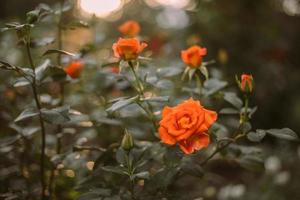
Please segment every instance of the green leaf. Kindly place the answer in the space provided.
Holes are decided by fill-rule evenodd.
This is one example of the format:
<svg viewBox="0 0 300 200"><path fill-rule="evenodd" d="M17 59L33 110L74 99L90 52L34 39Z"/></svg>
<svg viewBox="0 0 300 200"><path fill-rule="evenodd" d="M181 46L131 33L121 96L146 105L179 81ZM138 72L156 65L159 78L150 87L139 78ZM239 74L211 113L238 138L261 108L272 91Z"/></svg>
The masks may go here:
<svg viewBox="0 0 300 200"><path fill-rule="evenodd" d="M257 129L256 132L254 132L252 131L247 134L248 141L249 140L253 142L259 142L265 137L266 133L266 131L265 130Z"/></svg>
<svg viewBox="0 0 300 200"><path fill-rule="evenodd" d="M133 175L134 178L147 179L151 178L150 177L150 173L147 171L142 171L144 172L140 172Z"/></svg>
<svg viewBox="0 0 300 200"><path fill-rule="evenodd" d="M17 122L30 118L31 118L38 115L39 114L37 110L34 108L28 108L26 109L13 121Z"/></svg>
<svg viewBox="0 0 300 200"><path fill-rule="evenodd" d="M236 108L241 109L243 105L243 102L242 101L235 93L231 92L225 92L224 95L224 100L236 107Z"/></svg>
<svg viewBox="0 0 300 200"><path fill-rule="evenodd" d="M16 79L14 85L12 86L16 87L19 87L29 85L31 84L28 80L22 77L23 78L20 78Z"/></svg>
<svg viewBox="0 0 300 200"><path fill-rule="evenodd" d="M189 69L188 72L189 81L192 80L194 73L195 75L196 69L192 68L187 68Z"/></svg>
<svg viewBox="0 0 300 200"><path fill-rule="evenodd" d="M208 80L209 76L209 75L208 71L206 67L202 65L200 68L201 73L204 75L206 80Z"/></svg>
<svg viewBox="0 0 300 200"><path fill-rule="evenodd" d="M234 108L224 108L220 110L219 113L222 114L239 114L240 112Z"/></svg>
<svg viewBox="0 0 300 200"><path fill-rule="evenodd" d="M126 162L126 155L127 157L125 150L124 152L123 148L118 148L118 150L116 152L116 159L119 164L125 164Z"/></svg>
<svg viewBox="0 0 300 200"><path fill-rule="evenodd" d="M206 80L204 83L203 93L205 96L209 96L224 88L225 86L226 88L227 82L218 80L218 79L211 78L211 79Z"/></svg>
<svg viewBox="0 0 300 200"><path fill-rule="evenodd" d="M292 140L299 140L299 138L297 134L292 130L288 128L284 128L280 129L272 129L266 130L267 133L271 135L281 139Z"/></svg>
<svg viewBox="0 0 300 200"><path fill-rule="evenodd" d="M115 111L120 109L133 103L140 97L138 96L133 97L128 99L123 100L125 99L122 99L118 101L112 105L107 109L105 110L108 112L115 112Z"/></svg>
<svg viewBox="0 0 300 200"><path fill-rule="evenodd" d="M240 127L240 130L243 131L241 132L245 134L248 133L251 129L252 127L250 123L248 122L244 123L242 123Z"/></svg>
<svg viewBox="0 0 300 200"><path fill-rule="evenodd" d="M53 124L62 124L70 120L69 115L69 106L61 106L63 107L59 107L48 110L49 109L43 109L41 110L43 119L47 122Z"/></svg>
<svg viewBox="0 0 300 200"><path fill-rule="evenodd" d="M12 70L16 68L12 65L4 61L1 61L0 59L0 68L7 70Z"/></svg>
<svg viewBox="0 0 300 200"><path fill-rule="evenodd" d="M176 67L172 67L174 66L170 67L159 68L157 71L158 76L163 77L170 77L175 76L181 73L182 72L182 68Z"/></svg>
<svg viewBox="0 0 300 200"><path fill-rule="evenodd" d="M50 60L48 59L46 59L41 65L37 67L35 71L36 75L36 80L38 81L42 81L46 76L47 71L50 65Z"/></svg>
<svg viewBox="0 0 300 200"><path fill-rule="evenodd" d="M32 40L30 44L30 46L34 48L37 47L41 47L49 45L54 43L55 42L55 38L53 37L45 37L41 39Z"/></svg>
<svg viewBox="0 0 300 200"><path fill-rule="evenodd" d="M149 97L142 99L141 100L141 101L154 102L168 102L170 97L168 96L159 96L157 97Z"/></svg>
<svg viewBox="0 0 300 200"><path fill-rule="evenodd" d="M155 84L155 88L156 87L160 89L168 89L173 88L173 82L169 80L163 79L161 80L160 80Z"/></svg>
<svg viewBox="0 0 300 200"><path fill-rule="evenodd" d="M76 56L74 55L76 54L72 53L62 50L54 49L50 49L46 51L42 56L43 56L51 54L62 54L72 56Z"/></svg>

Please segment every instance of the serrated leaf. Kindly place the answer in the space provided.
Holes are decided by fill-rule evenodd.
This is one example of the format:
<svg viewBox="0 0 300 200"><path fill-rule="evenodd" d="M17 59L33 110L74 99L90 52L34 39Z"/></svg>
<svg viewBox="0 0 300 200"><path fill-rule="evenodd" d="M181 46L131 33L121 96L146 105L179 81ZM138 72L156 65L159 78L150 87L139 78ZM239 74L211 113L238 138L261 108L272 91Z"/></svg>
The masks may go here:
<svg viewBox="0 0 300 200"><path fill-rule="evenodd" d="M70 120L69 115L69 106L62 106L64 107L59 107L48 110L49 109L43 109L41 110L43 119L47 122L53 124L61 124L66 122Z"/></svg>
<svg viewBox="0 0 300 200"><path fill-rule="evenodd" d="M247 134L248 141L249 140L253 142L259 142L264 138L266 134L265 130L257 129L256 132L252 131Z"/></svg>
<svg viewBox="0 0 300 200"><path fill-rule="evenodd" d="M284 128L280 129L272 129L266 130L267 133L271 135L281 139L292 140L299 140L299 138L297 134L292 130L288 128Z"/></svg>
<svg viewBox="0 0 300 200"><path fill-rule="evenodd" d="M235 93L231 92L225 92L224 95L224 100L236 107L236 108L241 109L243 105L243 102L242 101Z"/></svg>
<svg viewBox="0 0 300 200"><path fill-rule="evenodd" d="M13 121L17 122L33 117L38 115L39 114L37 110L34 108L28 108L26 109Z"/></svg>
<svg viewBox="0 0 300 200"><path fill-rule="evenodd" d="M72 56L76 56L74 55L76 54L72 53L62 50L54 49L50 49L46 51L42 56L43 56L51 54L62 54Z"/></svg>
<svg viewBox="0 0 300 200"><path fill-rule="evenodd" d="M124 100L122 99L113 104L112 106L105 110L108 112L115 112L115 111L120 109L131 104L136 101L139 97L140 96L137 96L127 99Z"/></svg>

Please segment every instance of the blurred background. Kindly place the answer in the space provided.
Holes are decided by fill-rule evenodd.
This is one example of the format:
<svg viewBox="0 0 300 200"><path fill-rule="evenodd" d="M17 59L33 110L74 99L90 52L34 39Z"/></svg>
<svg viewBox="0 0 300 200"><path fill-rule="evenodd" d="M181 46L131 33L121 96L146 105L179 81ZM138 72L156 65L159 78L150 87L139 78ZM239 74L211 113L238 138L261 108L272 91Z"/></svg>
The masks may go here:
<svg viewBox="0 0 300 200"><path fill-rule="evenodd" d="M153 56L162 59L170 58L179 60L180 50L194 43L199 43L208 48L207 60L214 59L218 61L216 66L224 71L227 78L233 81L234 74L249 73L254 74L256 85L256 100L259 111L255 119L257 126L265 128L287 126L299 133L300 127L300 87L299 68L300 28L300 0L262 0L258 1L246 0L165 0L100 0L96 1L90 0L78 0L76 9L69 13L65 20L74 17L97 23L95 30L85 29L65 32L64 42L66 50L75 51L94 41L100 43L106 50L110 50L110 44L107 40L113 41L120 36L117 30L118 25L128 19L137 20L141 25L143 39L149 41ZM22 19L28 11L32 10L40 3L54 4L55 0L29 0L25 1L13 0L1 0L0 5L1 9L0 16L0 23ZM7 49L0 52L1 59L9 54L13 62L18 63L16 52L12 53ZM2 39L2 48L6 45L13 48L15 43L4 44ZM109 57L111 52L101 51L104 56ZM46 30L47 34L51 36L51 32Z"/></svg>
<svg viewBox="0 0 300 200"><path fill-rule="evenodd" d="M111 45L121 35L116 29L121 23L129 19L137 20L141 25L141 39L149 43L147 55L152 57L161 66L183 65L180 59L180 51L193 44L200 44L208 49L208 55L205 60L213 60L217 62L211 66L224 72L223 79L228 80L231 86L235 84L235 76L244 73L251 73L255 80L255 94L252 100L259 108L253 119L253 127L262 129L288 127L300 134L300 6L299 0L199 0L74 0L75 8L67 12L63 19L66 23L74 18L83 20L93 25L91 29L81 28L73 30L64 30L63 35L63 49L72 52L83 51L97 48L89 56L93 56L90 62L98 66L111 60ZM264 190L263 186L268 182L270 177L267 175L258 179L252 177L251 183L258 182L248 188L249 195L242 199L300 199L299 188L299 181L300 173L298 169L300 153L300 149L297 145L268 138L266 142L269 146L265 167L270 174L275 173L274 180L268 191L263 194L267 196L258 198L254 191ZM22 20L28 11L33 10L39 3L46 3L53 6L60 1L50 0L0 0L0 26L3 27L5 23ZM0 59L17 65L24 63L22 49L17 49L16 39L14 34L0 33ZM237 197L246 192L244 186L239 184L233 185L228 184L221 192L218 199L229 199ZM0 74L1 110L10 110L6 103L14 94L9 92L6 74ZM50 28L53 22L46 22L33 34L36 38L56 36L56 32ZM209 196L215 192L214 188L208 188L204 191Z"/></svg>

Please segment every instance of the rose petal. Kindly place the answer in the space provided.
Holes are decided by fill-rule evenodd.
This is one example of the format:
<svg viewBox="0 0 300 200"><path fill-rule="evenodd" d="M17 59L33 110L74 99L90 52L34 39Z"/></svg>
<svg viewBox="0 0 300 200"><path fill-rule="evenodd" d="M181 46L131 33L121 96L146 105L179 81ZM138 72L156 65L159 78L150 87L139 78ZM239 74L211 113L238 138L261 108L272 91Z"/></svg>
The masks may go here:
<svg viewBox="0 0 300 200"><path fill-rule="evenodd" d="M160 127L159 130L159 134L162 141L162 142L168 144L173 145L177 142L176 141L172 136L168 134L167 130L163 127Z"/></svg>
<svg viewBox="0 0 300 200"><path fill-rule="evenodd" d="M180 142L179 145L182 151L186 154L190 154L194 152L195 150L199 150L205 147L207 147L210 141L209 136L207 134L203 133L201 134L194 135L189 138L186 140Z"/></svg>

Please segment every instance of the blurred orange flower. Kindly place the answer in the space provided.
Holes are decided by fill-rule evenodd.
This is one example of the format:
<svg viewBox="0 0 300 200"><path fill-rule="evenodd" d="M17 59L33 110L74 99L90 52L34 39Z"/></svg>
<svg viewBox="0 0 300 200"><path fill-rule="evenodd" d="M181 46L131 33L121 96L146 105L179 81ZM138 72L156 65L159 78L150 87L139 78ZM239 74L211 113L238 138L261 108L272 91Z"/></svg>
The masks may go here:
<svg viewBox="0 0 300 200"><path fill-rule="evenodd" d="M144 50L143 49L147 47L147 44L143 42L141 42L137 39L133 38L128 39L120 38L119 39L116 43L113 44L114 57L121 58L126 61L138 59L137 58L140 52Z"/></svg>
<svg viewBox="0 0 300 200"><path fill-rule="evenodd" d="M140 31L140 27L139 23L133 20L128 20L118 27L118 30L125 36L130 37L134 37L138 35Z"/></svg>
<svg viewBox="0 0 300 200"><path fill-rule="evenodd" d="M163 143L171 145L178 143L181 149L185 154L189 154L194 152L194 150L199 150L209 145L210 141L208 133L208 128L216 121L217 117L217 113L213 111L205 109L200 103L199 101L196 101L191 98L187 100L172 108L167 106L163 108L162 115L162 119L160 123L159 131L160 137Z"/></svg>
<svg viewBox="0 0 300 200"><path fill-rule="evenodd" d="M82 62L77 60L78 61L74 61L69 64L69 65L64 68L64 70L70 77L74 79L79 77L83 69L84 65Z"/></svg>
<svg viewBox="0 0 300 200"><path fill-rule="evenodd" d="M244 74L242 74L241 77L240 89L244 92L252 92L253 88L253 79L252 75Z"/></svg>
<svg viewBox="0 0 300 200"><path fill-rule="evenodd" d="M207 49L205 48L203 48L197 45L195 45L185 50L181 51L181 57L184 63L190 67L192 68L196 68L200 66L202 63L202 59L207 53Z"/></svg>
<svg viewBox="0 0 300 200"><path fill-rule="evenodd" d="M111 73L118 74L120 70L119 71L119 66L111 66L113 67L109 67L111 68L109 69Z"/></svg>

